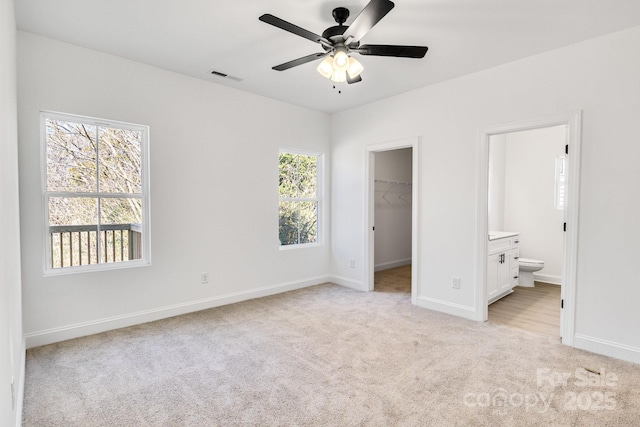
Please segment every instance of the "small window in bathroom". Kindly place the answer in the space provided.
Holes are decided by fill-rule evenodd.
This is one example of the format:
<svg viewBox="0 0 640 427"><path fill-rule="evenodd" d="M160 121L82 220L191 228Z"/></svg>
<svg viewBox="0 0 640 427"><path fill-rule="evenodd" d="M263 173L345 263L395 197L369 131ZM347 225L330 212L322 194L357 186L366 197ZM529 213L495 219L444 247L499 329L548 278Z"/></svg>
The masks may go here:
<svg viewBox="0 0 640 427"><path fill-rule="evenodd" d="M556 210L564 210L565 204L565 193L566 195L565 186L566 181L565 178L565 170L566 172L565 163L565 156L557 156L555 163L555 195L554 202Z"/></svg>

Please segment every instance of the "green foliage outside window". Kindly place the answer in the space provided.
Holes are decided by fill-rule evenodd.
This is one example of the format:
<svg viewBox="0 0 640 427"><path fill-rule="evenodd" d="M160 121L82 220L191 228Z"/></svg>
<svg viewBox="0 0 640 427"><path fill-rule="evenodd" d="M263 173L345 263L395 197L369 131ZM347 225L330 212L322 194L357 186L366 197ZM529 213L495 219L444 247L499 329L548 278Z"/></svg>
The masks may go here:
<svg viewBox="0 0 640 427"><path fill-rule="evenodd" d="M279 211L279 237L281 245L289 245L311 243L317 242L318 224L318 191L317 186L318 156L281 152L279 160L279 192L280 196Z"/></svg>

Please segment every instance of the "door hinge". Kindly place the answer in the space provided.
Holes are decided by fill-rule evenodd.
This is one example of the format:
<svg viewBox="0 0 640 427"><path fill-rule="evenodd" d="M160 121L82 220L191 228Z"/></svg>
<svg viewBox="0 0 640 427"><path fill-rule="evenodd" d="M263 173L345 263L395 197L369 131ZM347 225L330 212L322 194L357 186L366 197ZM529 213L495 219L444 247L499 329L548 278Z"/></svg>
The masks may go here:
<svg viewBox="0 0 640 427"><path fill-rule="evenodd" d="M567 225L566 222L564 222L563 229L564 232L566 232Z"/></svg>
<svg viewBox="0 0 640 427"><path fill-rule="evenodd" d="M568 145L567 143L565 146L565 154L569 155L567 154L569 154L569 150Z"/></svg>
<svg viewBox="0 0 640 427"><path fill-rule="evenodd" d="M564 301L565 300L561 299L561 309L565 308L564 307Z"/></svg>

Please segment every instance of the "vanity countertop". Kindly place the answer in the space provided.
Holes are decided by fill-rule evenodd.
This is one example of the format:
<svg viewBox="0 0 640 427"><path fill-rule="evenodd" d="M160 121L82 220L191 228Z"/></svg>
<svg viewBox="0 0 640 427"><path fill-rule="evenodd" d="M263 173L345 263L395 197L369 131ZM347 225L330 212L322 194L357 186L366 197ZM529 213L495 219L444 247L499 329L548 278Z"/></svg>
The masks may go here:
<svg viewBox="0 0 640 427"><path fill-rule="evenodd" d="M499 231L489 231L489 235L488 238L490 241L493 240L504 238L512 237L517 235L521 233L517 232L513 232Z"/></svg>

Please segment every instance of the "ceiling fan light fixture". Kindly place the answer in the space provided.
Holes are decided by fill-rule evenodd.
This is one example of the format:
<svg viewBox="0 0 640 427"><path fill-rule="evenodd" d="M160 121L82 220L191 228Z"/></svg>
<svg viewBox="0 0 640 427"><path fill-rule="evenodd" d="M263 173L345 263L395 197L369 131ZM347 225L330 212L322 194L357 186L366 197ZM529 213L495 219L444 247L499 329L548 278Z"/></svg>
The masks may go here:
<svg viewBox="0 0 640 427"><path fill-rule="evenodd" d="M348 64L347 72L350 78L355 78L361 74L364 69L364 68L361 63L354 58L353 57L349 57L349 66Z"/></svg>
<svg viewBox="0 0 640 427"><path fill-rule="evenodd" d="M347 79L347 75L346 71L336 70L335 70L331 76L331 80L336 83L341 83L346 81Z"/></svg>
<svg viewBox="0 0 640 427"><path fill-rule="evenodd" d="M330 56L328 56L318 65L317 70L319 74L326 78L330 78L333 73L333 58Z"/></svg>
<svg viewBox="0 0 640 427"><path fill-rule="evenodd" d="M346 49L342 48L337 48L335 53L333 57L333 66L334 70L339 71L346 71L349 66L349 57L346 51Z"/></svg>

